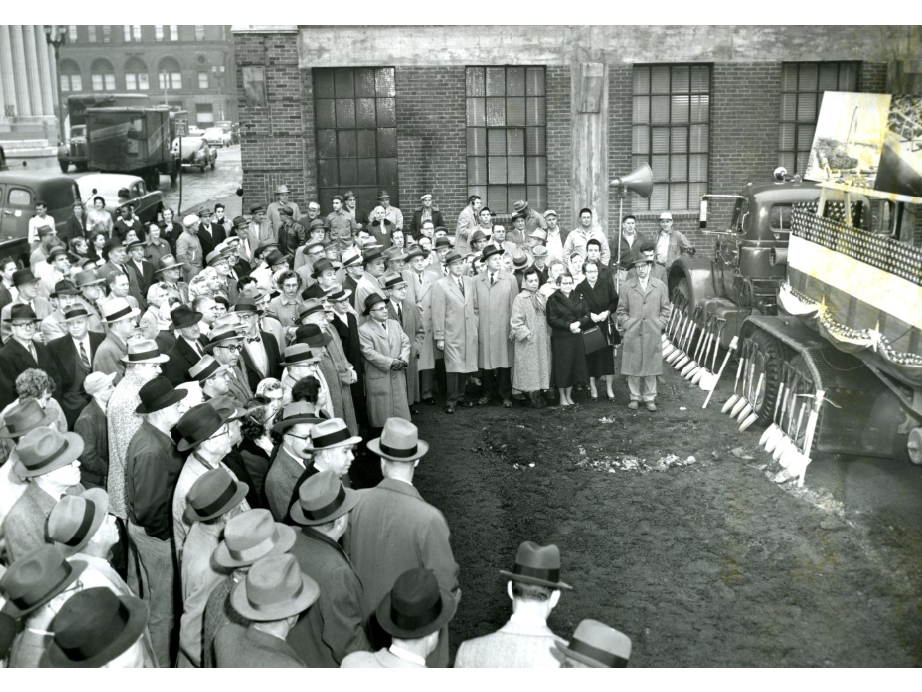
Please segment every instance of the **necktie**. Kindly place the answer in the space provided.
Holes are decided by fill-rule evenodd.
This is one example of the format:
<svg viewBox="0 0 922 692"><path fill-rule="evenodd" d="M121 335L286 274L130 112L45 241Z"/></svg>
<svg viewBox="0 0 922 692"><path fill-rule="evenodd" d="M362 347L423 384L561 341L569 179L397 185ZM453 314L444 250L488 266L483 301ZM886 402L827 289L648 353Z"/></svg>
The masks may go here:
<svg viewBox="0 0 922 692"><path fill-rule="evenodd" d="M29 349L32 356L35 362L37 363L37 355L36 350L34 344L30 343Z"/></svg>
<svg viewBox="0 0 922 692"><path fill-rule="evenodd" d="M496 278L495 273L491 273L491 286L496 284Z"/></svg>
<svg viewBox="0 0 922 692"><path fill-rule="evenodd" d="M402 325L402 308L400 304L397 304L397 312L398 320Z"/></svg>
<svg viewBox="0 0 922 692"><path fill-rule="evenodd" d="M458 281L458 285L460 290L462 294L462 296L465 296L465 291L463 281L463 279L459 278Z"/></svg>
<svg viewBox="0 0 922 692"><path fill-rule="evenodd" d="M80 358L82 364L85 369L90 370L91 368L89 360L83 343L82 341L78 343L78 349Z"/></svg>

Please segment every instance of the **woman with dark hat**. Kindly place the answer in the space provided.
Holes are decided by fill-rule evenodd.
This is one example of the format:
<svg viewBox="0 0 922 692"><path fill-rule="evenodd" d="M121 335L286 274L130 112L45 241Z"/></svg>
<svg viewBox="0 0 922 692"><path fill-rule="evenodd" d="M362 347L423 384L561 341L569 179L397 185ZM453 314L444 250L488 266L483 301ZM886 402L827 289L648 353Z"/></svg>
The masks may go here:
<svg viewBox="0 0 922 692"><path fill-rule="evenodd" d="M588 373L581 331L592 326L589 307L586 301L576 292L573 278L567 271L557 277L558 290L547 299L547 321L552 329L552 349L553 355L551 385L559 390L561 407L576 405L571 396L573 385L587 384Z"/></svg>
<svg viewBox="0 0 922 692"><path fill-rule="evenodd" d="M620 337L611 329L611 319L618 304L618 300L613 281L603 279L600 264L595 260L588 260L584 266L585 280L578 284L575 290L589 305L591 322L600 329L608 345L601 349L586 355L586 360L590 385L590 397L594 400L598 400L597 380L604 377L608 401L614 401L613 389L614 361L613 345L620 342Z"/></svg>

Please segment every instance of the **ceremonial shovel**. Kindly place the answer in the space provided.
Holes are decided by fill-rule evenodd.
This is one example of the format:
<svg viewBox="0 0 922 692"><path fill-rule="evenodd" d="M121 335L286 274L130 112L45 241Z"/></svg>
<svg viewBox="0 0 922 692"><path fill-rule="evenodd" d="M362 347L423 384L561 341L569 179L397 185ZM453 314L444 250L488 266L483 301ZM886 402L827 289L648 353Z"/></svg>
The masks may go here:
<svg viewBox="0 0 922 692"><path fill-rule="evenodd" d="M792 408L790 416L789 416L787 433L775 449L773 453L773 459L779 462L787 450L794 445L798 435L800 426L803 420L803 415L806 404L802 402L798 402L798 399L808 395L801 394L796 390L800 388L798 381L798 387L794 392L791 404ZM795 427L793 423L798 403L801 404L797 415L798 421Z"/></svg>
<svg viewBox="0 0 922 692"><path fill-rule="evenodd" d="M681 371L682 376L687 378L688 373L699 367L697 362L701 355L704 344L707 343L710 333L708 328L709 320L706 319L703 329L699 333L699 337L696 350L693 357L690 362L683 367Z"/></svg>
<svg viewBox="0 0 922 692"><path fill-rule="evenodd" d="M778 460L781 467L787 469L791 463L796 458L796 454L800 453L797 444L802 429L803 419L808 406L808 402L804 401L800 409L798 416L798 420L792 442L784 451ZM810 394L801 394L800 396L805 399L814 399L814 395Z"/></svg>
<svg viewBox="0 0 922 692"><path fill-rule="evenodd" d="M796 371L790 369L785 397L778 422L777 428L767 440L765 446L765 451L772 454L782 440L784 440L787 436L785 429L785 417L788 416L788 427L790 427L790 418L794 412L794 399L797 387L799 386L799 376Z"/></svg>
<svg viewBox="0 0 922 692"><path fill-rule="evenodd" d="M751 403L746 406L740 414L738 421L742 421L739 428L740 432L744 431L754 423L757 419L758 415L754 410L754 406L761 394L765 378L765 372L763 368L763 372L760 374L754 398Z"/></svg>
<svg viewBox="0 0 922 692"><path fill-rule="evenodd" d="M666 360L667 363L671 365L678 360L684 355L683 346L687 341L688 337L693 326L693 318L689 318L686 314L684 325L680 331L676 349L670 355Z"/></svg>
<svg viewBox="0 0 922 692"><path fill-rule="evenodd" d="M694 384L698 384L702 390L707 390L705 383L712 380L715 376L716 370L716 359L718 355L723 328L727 320L716 316L715 318L718 324L717 331L713 344L713 351L711 357L711 366L710 370L705 366L692 380Z"/></svg>
<svg viewBox="0 0 922 692"><path fill-rule="evenodd" d="M701 310L700 306L695 308L693 315L689 321L685 336L678 354L673 354L669 362L677 368L681 368L688 359L687 352L692 341L697 324L697 320Z"/></svg>
<svg viewBox="0 0 922 692"><path fill-rule="evenodd" d="M707 369L706 364L708 355L715 336L713 324L715 318L712 317L708 322L709 327L707 330L707 334L703 351L700 355L700 363L697 363L695 367L687 372L686 379L694 384L699 380L701 375Z"/></svg>
<svg viewBox="0 0 922 692"><path fill-rule="evenodd" d="M747 391L751 393L752 382L755 372L754 343L750 349L750 356L747 373L744 373L744 379L741 396L730 410L730 418L735 418L739 413L748 403L748 396Z"/></svg>
<svg viewBox="0 0 922 692"><path fill-rule="evenodd" d="M727 413L733 406L739 397L738 390L741 372L745 370L748 363L748 358L749 342L744 342L740 352L740 359L737 370L733 393L723 405L721 411L723 413Z"/></svg>
<svg viewBox="0 0 922 692"><path fill-rule="evenodd" d="M730 357L731 353L737 349L738 341L738 337L734 336L723 361L719 371L714 375L710 373L703 378L701 382L702 388L708 390L708 394L702 406L702 409L706 408L719 380ZM739 376L739 370L737 376Z"/></svg>
<svg viewBox="0 0 922 692"><path fill-rule="evenodd" d="M760 438L759 445L764 447L771 436L778 427L778 417L780 406L784 397L784 393L788 375L788 365L786 361L782 363L782 375L777 396L771 425L765 430Z"/></svg>
<svg viewBox="0 0 922 692"><path fill-rule="evenodd" d="M664 344L663 349L663 357L666 358L678 349L675 342L677 334L681 334L681 330L685 323L685 313L676 308L675 312L678 313L678 318L672 323L670 337Z"/></svg>

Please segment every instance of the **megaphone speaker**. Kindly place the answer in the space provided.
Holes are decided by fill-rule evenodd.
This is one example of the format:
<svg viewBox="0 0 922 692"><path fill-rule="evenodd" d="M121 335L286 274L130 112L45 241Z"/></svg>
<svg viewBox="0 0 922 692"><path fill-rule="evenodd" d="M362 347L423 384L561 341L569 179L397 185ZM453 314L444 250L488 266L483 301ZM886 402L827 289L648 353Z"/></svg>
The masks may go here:
<svg viewBox="0 0 922 692"><path fill-rule="evenodd" d="M610 186L633 192L642 198L649 198L653 190L654 182L653 171L647 163L642 163L639 167L627 175L622 177L618 177L611 181Z"/></svg>

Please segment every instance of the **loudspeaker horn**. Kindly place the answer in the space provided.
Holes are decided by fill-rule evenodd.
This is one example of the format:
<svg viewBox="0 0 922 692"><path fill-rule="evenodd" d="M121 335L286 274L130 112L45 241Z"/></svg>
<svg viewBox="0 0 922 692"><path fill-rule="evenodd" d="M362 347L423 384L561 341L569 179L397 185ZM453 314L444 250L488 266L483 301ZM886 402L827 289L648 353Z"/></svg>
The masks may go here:
<svg viewBox="0 0 922 692"><path fill-rule="evenodd" d="M647 163L642 163L639 167L626 176L616 178L610 182L610 187L617 187L624 191L630 191L637 194L642 198L649 198L653 191L654 181L653 171Z"/></svg>

